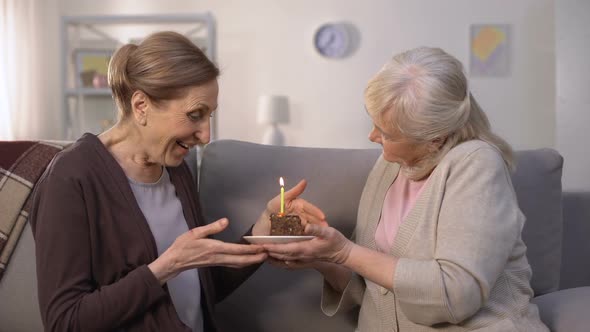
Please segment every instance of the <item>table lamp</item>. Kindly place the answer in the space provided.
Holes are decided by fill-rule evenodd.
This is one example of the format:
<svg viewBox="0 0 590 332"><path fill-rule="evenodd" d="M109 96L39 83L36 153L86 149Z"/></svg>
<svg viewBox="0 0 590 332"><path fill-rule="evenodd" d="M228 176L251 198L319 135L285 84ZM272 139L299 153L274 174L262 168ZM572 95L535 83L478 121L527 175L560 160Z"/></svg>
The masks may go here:
<svg viewBox="0 0 590 332"><path fill-rule="evenodd" d="M287 96L275 95L261 95L258 101L257 120L259 124L268 125L268 127L263 136L262 143L269 145L276 145L280 146L285 144L285 139L283 134L278 127L279 124L285 124L289 123L289 104Z"/></svg>

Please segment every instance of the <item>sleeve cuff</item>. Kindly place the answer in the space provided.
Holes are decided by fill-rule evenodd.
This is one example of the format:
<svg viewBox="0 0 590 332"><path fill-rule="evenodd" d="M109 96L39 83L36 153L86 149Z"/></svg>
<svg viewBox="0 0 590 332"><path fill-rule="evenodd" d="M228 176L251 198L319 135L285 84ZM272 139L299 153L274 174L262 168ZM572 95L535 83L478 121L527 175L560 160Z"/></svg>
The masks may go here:
<svg viewBox="0 0 590 332"><path fill-rule="evenodd" d="M143 265L133 272L137 272L147 287L148 299L148 303L150 304L154 303L162 298L166 296L166 292L163 287L150 269L147 265Z"/></svg>
<svg viewBox="0 0 590 332"><path fill-rule="evenodd" d="M365 286L363 278L355 273L353 273L350 280L345 288L343 292L337 292L324 278L321 304L321 308L325 315L332 317L334 315L339 311L343 310L347 310L361 303L364 294Z"/></svg>

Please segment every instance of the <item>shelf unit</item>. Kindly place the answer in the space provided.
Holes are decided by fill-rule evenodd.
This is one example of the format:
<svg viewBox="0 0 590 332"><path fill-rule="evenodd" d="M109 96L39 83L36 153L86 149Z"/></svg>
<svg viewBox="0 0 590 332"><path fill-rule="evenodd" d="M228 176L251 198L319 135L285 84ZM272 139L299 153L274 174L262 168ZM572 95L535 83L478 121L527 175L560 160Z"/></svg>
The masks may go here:
<svg viewBox="0 0 590 332"><path fill-rule="evenodd" d="M106 57L117 48L126 43L135 42L153 32L163 30L172 30L182 33L203 49L208 57L215 63L216 59L216 26L213 14L207 13L160 15L114 15L92 16L63 16L61 23L62 116L64 130L63 137L69 140L77 139L82 133L89 131L97 134L116 121L116 109L112 98L110 89L101 84L89 84L81 79L82 69L76 54L81 51L98 50L104 53ZM211 139L217 138L217 118L213 117L211 125ZM103 123L100 128L97 119L102 119Z"/></svg>

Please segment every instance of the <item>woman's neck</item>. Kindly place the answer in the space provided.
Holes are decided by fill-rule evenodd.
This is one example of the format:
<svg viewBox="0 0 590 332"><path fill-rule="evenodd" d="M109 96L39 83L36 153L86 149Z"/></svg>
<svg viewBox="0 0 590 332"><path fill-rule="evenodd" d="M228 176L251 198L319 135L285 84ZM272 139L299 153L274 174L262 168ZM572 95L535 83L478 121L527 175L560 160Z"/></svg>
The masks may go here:
<svg viewBox="0 0 590 332"><path fill-rule="evenodd" d="M162 165L156 162L150 160L148 151L142 140L139 130L132 125L120 120L115 126L100 134L98 137L122 168L127 176L135 181L145 183L150 183L157 182L162 173Z"/></svg>

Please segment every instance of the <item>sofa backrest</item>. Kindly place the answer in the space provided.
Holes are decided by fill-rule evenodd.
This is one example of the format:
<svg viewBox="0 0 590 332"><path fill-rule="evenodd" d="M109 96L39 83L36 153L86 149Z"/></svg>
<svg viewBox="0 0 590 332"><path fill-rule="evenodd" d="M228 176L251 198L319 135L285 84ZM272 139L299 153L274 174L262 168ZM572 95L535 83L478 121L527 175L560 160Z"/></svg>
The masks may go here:
<svg viewBox="0 0 590 332"><path fill-rule="evenodd" d="M302 197L318 205L326 214L330 223L341 230L347 235L351 235L356 220L357 206L367 176L380 152L376 149L364 150L323 149L267 146L237 141L217 141L208 145L202 158L200 180L200 196L206 220L210 222L227 216L231 224L220 238L229 241L235 241L256 221L268 201L279 193L279 176L284 177L287 189L292 187L301 179L308 180L308 187ZM287 271L265 264L243 285L217 308L222 331L352 331L355 324L345 314L328 319L320 311L320 302L322 279L317 272L309 270Z"/></svg>
<svg viewBox="0 0 590 332"><path fill-rule="evenodd" d="M563 159L554 149L540 149L516 152L517 168L512 177L513 183L517 196L519 207L527 218L522 235L524 241L527 246L527 257L533 270L531 285L536 295L548 293L559 289L563 223L562 210L562 193L561 182Z"/></svg>
<svg viewBox="0 0 590 332"><path fill-rule="evenodd" d="M380 154L381 149L331 149L269 146L236 141L217 141L208 145L203 155L200 178L200 195L206 220L210 222L228 216L231 227L220 237L225 240L235 240L254 223L268 200L278 193L278 179L280 175L286 179L288 188L304 178L308 180L308 188L302 197L323 208L331 225L350 235L355 224L358 203L367 175ZM317 327L324 326L330 330L350 329L351 317L344 315L328 318L323 316L319 308L321 288L321 277L314 271L286 271L265 264L241 287L219 306L219 314L228 330L237 330L241 326L255 327L256 331L269 331L282 330L287 326L296 332L312 323ZM527 254L533 270L532 285L537 295L558 290L561 253L562 218L561 211L561 178L562 158L556 151L548 149L516 152L518 168L512 178L520 206L527 219L523 232L523 238L528 247ZM290 309L296 310L298 315L289 315Z"/></svg>

